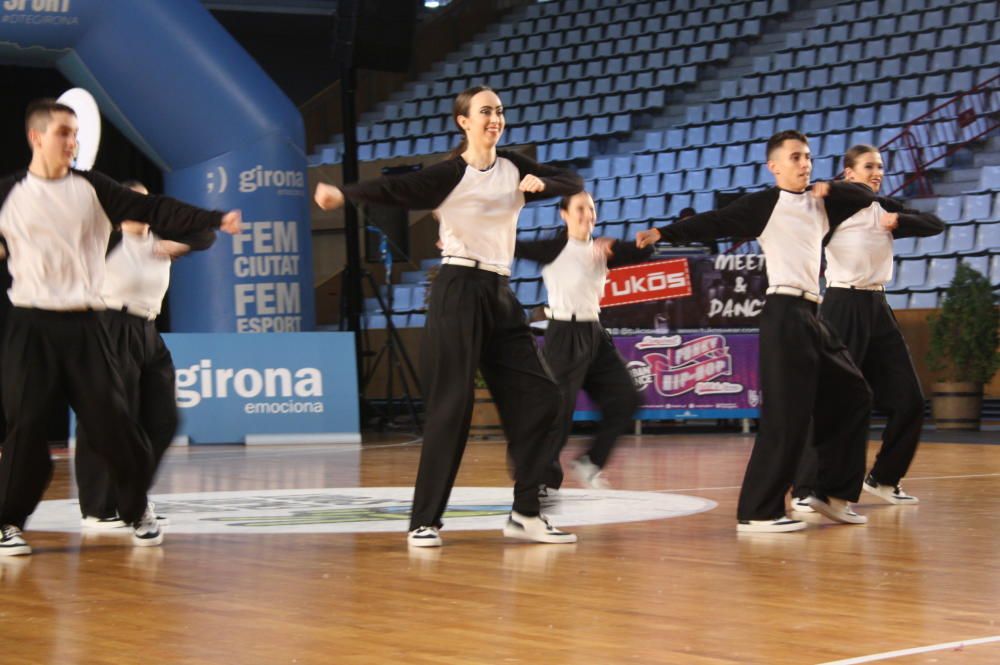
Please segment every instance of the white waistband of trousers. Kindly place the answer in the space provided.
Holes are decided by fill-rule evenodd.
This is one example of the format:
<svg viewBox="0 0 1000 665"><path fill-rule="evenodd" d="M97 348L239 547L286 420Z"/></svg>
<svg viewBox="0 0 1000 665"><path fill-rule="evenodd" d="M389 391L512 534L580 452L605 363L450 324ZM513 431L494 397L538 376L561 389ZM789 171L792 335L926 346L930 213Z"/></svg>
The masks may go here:
<svg viewBox="0 0 1000 665"><path fill-rule="evenodd" d="M579 313L569 310L565 310L546 307L544 309L547 318L557 321L584 322L592 322L599 321L599 312L595 313L593 312Z"/></svg>
<svg viewBox="0 0 1000 665"><path fill-rule="evenodd" d="M822 299L819 295L796 287L778 285L767 287L766 294L787 295L801 298L816 303L821 303Z"/></svg>
<svg viewBox="0 0 1000 665"><path fill-rule="evenodd" d="M474 259L470 259L462 257L447 256L442 258L442 264L455 265L474 268L495 273L504 276L510 276L510 271L508 268L482 262Z"/></svg>
<svg viewBox="0 0 1000 665"><path fill-rule="evenodd" d="M842 288L846 289L857 290L881 292L885 291L884 285L865 285L861 286L852 284L848 282L832 281L828 283L828 288Z"/></svg>
<svg viewBox="0 0 1000 665"><path fill-rule="evenodd" d="M105 298L104 300L107 310L112 311L120 311L151 321L155 320L158 316L158 312L147 307L139 305L128 304L119 300Z"/></svg>

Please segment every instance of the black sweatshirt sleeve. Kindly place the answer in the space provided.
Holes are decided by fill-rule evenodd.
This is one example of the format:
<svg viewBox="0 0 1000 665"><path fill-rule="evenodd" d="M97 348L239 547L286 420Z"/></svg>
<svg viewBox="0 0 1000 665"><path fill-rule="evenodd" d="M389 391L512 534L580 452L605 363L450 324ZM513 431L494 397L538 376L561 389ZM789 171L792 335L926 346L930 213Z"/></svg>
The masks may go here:
<svg viewBox="0 0 1000 665"><path fill-rule="evenodd" d="M553 262L564 249L568 241L568 235L564 227L552 237L529 241L516 240L515 249L515 257L532 261L543 265Z"/></svg>
<svg viewBox="0 0 1000 665"><path fill-rule="evenodd" d="M508 159L517 167L522 179L527 175L533 175L541 179L545 184L545 189L541 192L533 193L525 192L525 201L529 202L543 199L573 195L583 191L584 186L583 179L572 171L545 164L541 164L519 153L508 151L498 151L498 156Z"/></svg>
<svg viewBox="0 0 1000 665"><path fill-rule="evenodd" d="M94 188L100 204L114 226L118 226L122 221L131 220L147 223L154 232L162 238L183 242L183 238L205 231L216 229L221 225L223 213L219 211L211 211L187 204L167 196L153 195L144 195L122 186L110 178L100 173L93 171L85 172L73 171L89 181Z"/></svg>
<svg viewBox="0 0 1000 665"><path fill-rule="evenodd" d="M859 183L839 181L830 183L830 192L824 199L825 206L831 232L843 222L858 212L870 206L876 201L876 194L868 187Z"/></svg>
<svg viewBox="0 0 1000 665"><path fill-rule="evenodd" d="M642 262L647 261L652 255L655 248L651 245L641 249L637 247L634 242L617 240L612 244L612 254L607 263L609 269Z"/></svg>
<svg viewBox="0 0 1000 665"><path fill-rule="evenodd" d="M438 207L459 183L464 175L465 162L459 158L453 158L433 165L422 170L391 176L384 176L342 186L341 189L347 199L354 203L371 203L397 207L413 210L432 210Z"/></svg>
<svg viewBox="0 0 1000 665"><path fill-rule="evenodd" d="M173 240L190 246L192 251L203 251L209 249L214 243L216 239L216 233L211 230L204 230L189 235L173 238Z"/></svg>
<svg viewBox="0 0 1000 665"><path fill-rule="evenodd" d="M945 230L946 224L937 216L932 213L924 212L906 207L901 201L887 197L878 197L878 203L888 212L899 213L899 224L893 232L893 238L920 237L927 237L940 234Z"/></svg>
<svg viewBox="0 0 1000 665"><path fill-rule="evenodd" d="M755 238L764 230L778 200L780 191L775 187L770 189L745 195L724 208L695 215L658 229L661 235L661 240L672 243L681 243L695 241L710 241L725 238Z"/></svg>

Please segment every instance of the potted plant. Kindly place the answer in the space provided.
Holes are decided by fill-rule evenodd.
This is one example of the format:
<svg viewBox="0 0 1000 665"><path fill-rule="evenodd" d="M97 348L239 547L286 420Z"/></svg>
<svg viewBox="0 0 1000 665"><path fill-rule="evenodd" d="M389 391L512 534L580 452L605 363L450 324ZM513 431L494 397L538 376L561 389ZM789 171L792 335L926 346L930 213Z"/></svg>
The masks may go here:
<svg viewBox="0 0 1000 665"><path fill-rule="evenodd" d="M932 413L938 429L979 429L983 386L989 381L1000 366L1000 353L998 349L998 328L1000 317L989 280L976 270L959 261L954 278L946 293L939 314L930 318L930 347L927 356L928 365L937 377L946 379L933 385Z"/></svg>

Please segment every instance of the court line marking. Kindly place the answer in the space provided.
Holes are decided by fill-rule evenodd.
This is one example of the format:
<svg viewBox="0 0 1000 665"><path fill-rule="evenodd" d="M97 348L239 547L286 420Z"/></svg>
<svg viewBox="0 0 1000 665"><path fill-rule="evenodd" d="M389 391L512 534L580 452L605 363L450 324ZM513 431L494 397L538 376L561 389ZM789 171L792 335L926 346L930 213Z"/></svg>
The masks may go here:
<svg viewBox="0 0 1000 665"><path fill-rule="evenodd" d="M995 642L1000 642L1000 635L995 636L951 642L894 651L822 663L819 665L856 665L906 656L950 649L962 649L971 646Z"/></svg>

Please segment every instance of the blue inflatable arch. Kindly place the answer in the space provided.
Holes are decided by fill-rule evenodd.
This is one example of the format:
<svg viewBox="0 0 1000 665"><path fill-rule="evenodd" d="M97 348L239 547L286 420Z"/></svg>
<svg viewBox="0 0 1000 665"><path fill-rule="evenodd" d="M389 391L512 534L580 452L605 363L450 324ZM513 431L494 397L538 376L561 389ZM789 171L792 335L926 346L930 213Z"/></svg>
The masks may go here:
<svg viewBox="0 0 1000 665"><path fill-rule="evenodd" d="M247 230L235 237L221 235L212 250L187 257L175 265L170 294L172 328L179 332L285 332L314 328L309 215L303 123L296 107L197 0L0 0L0 60L12 64L56 67L69 81L92 92L104 114L163 170L166 194L204 207L242 210Z"/></svg>

